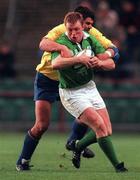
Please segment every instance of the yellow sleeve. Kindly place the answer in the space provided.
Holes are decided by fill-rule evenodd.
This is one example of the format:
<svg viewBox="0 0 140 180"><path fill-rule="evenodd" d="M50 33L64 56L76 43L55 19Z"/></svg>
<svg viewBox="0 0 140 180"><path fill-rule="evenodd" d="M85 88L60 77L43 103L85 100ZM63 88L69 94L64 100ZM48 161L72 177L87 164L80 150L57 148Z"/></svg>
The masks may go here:
<svg viewBox="0 0 140 180"><path fill-rule="evenodd" d="M102 45L102 46L106 49L111 46L114 44L108 39L104 36L103 36L101 32L96 29L97 28L92 27L89 32L89 34L95 37Z"/></svg>
<svg viewBox="0 0 140 180"><path fill-rule="evenodd" d="M61 24L55 27L51 30L50 30L46 36L44 37L49 39L53 41L54 41L60 37L60 35L62 35L65 31L66 33L66 29L64 24Z"/></svg>

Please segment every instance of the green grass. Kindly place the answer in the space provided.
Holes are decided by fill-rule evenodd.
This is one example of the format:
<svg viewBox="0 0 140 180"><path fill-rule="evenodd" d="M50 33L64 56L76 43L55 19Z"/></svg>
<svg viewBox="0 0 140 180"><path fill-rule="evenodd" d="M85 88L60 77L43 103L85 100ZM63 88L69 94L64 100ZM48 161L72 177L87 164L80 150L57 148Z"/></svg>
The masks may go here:
<svg viewBox="0 0 140 180"><path fill-rule="evenodd" d="M23 142L24 136L23 134L11 134L13 133L5 134L0 133L0 180L139 180L140 178L140 135L113 135L112 139L113 141L120 160L125 161L126 165L130 172L119 174L115 172L111 165L97 145L91 146L95 153L96 153L96 157L93 159L89 159L89 160L82 158L81 164L81 168L78 170L73 167L70 160L71 158L71 153L65 150L64 144L65 144L67 135L63 134L46 134L42 139L37 149L36 150L31 162L34 166L31 171L25 172L17 172L15 169L15 163L19 154Z"/></svg>

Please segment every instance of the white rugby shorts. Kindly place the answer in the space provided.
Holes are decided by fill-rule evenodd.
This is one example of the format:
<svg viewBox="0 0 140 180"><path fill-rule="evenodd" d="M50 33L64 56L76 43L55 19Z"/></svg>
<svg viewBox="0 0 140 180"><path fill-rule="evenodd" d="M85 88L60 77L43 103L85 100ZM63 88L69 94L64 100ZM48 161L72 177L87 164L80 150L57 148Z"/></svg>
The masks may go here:
<svg viewBox="0 0 140 180"><path fill-rule="evenodd" d="M95 82L91 80L86 84L77 88L65 89L59 88L59 92L61 101L66 110L72 115L77 118L84 112L87 108L92 107L96 110L105 108L106 107L104 102L96 87Z"/></svg>

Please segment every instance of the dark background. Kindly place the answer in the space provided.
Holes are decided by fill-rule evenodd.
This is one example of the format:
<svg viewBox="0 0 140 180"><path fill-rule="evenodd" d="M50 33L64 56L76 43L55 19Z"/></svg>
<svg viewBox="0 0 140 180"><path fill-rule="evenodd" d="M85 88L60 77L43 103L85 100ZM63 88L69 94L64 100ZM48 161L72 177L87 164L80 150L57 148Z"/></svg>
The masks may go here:
<svg viewBox="0 0 140 180"><path fill-rule="evenodd" d="M6 71L0 70L0 130L24 130L30 126L34 121L33 83L35 74L35 69L40 60L39 42L46 33L55 26L63 22L64 15L69 11L71 11L78 5L88 6L92 10L95 12L96 17L95 26L120 49L120 60L115 71L111 72L97 72L95 79L97 85L105 100L111 116L111 119L114 125L114 129L120 131L129 131L138 132L140 128L140 48L140 15L140 5L139 1L129 1L129 8L128 6L124 8L126 1L122 0L115 1L111 0L103 2L99 0L79 1L73 0L60 0L62 1L54 0L27 0L0 0L0 47L6 46L6 51L8 54L8 60L4 60L3 55L0 55L0 69L5 62L6 64ZM51 129L62 131L66 131L70 126L73 119L69 114L64 111L60 103L55 103L52 114L52 122Z"/></svg>

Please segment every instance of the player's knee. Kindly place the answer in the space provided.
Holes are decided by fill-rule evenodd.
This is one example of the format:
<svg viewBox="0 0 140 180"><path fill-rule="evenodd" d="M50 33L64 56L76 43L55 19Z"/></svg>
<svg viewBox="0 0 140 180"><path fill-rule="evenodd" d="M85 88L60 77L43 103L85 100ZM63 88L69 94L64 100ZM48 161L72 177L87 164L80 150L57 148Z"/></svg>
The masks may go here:
<svg viewBox="0 0 140 180"><path fill-rule="evenodd" d="M112 135L112 128L109 128L108 131L108 135Z"/></svg>
<svg viewBox="0 0 140 180"><path fill-rule="evenodd" d="M96 125L95 129L96 133L96 134L98 138L107 136L108 134L106 127L103 122L98 122Z"/></svg>
<svg viewBox="0 0 140 180"><path fill-rule="evenodd" d="M32 129L32 132L35 137L41 137L46 130L47 130L49 125L46 123L36 123Z"/></svg>
<svg viewBox="0 0 140 180"><path fill-rule="evenodd" d="M47 123L38 123L37 127L39 132L44 133L48 128L49 124Z"/></svg>
<svg viewBox="0 0 140 180"><path fill-rule="evenodd" d="M96 134L97 138L105 137L109 135L108 134L107 131L103 130L104 129L101 129L97 130Z"/></svg>

